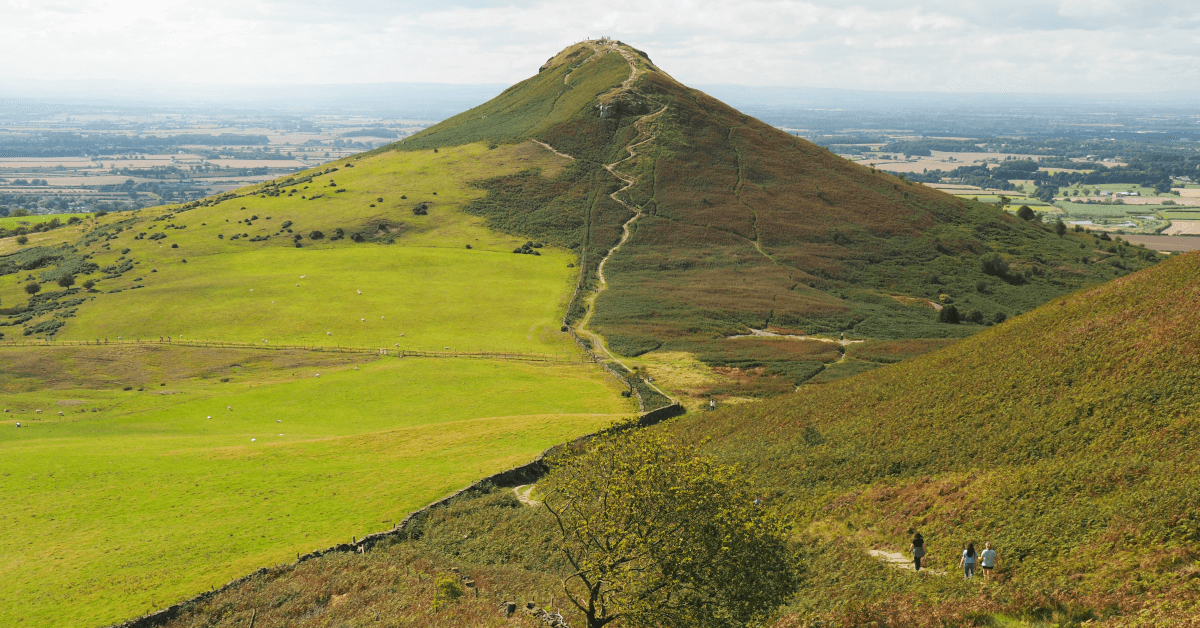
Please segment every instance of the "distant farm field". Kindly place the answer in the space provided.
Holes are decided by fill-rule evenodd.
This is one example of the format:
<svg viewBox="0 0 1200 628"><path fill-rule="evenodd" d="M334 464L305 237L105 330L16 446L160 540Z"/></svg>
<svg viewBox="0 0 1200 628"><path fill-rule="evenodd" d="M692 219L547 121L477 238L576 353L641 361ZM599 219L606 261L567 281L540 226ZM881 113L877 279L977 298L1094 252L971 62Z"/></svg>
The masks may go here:
<svg viewBox="0 0 1200 628"><path fill-rule="evenodd" d="M1200 235L1200 220L1173 220L1170 227L1163 231L1163 235Z"/></svg>
<svg viewBox="0 0 1200 628"><path fill-rule="evenodd" d="M167 605L260 567L296 559L296 555L391 527L410 511L490 473L527 461L542 449L628 416L633 410L608 377L593 367L456 359L373 359L327 353L155 347L0 348L0 386L7 412L0 423L0 578L0 626L99 626Z"/></svg>

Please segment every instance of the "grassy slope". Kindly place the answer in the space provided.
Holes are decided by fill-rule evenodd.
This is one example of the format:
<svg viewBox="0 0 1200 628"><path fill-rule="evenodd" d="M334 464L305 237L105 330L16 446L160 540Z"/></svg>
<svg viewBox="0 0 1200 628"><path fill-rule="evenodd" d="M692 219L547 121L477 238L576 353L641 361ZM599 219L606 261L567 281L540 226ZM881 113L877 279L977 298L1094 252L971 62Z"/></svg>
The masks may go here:
<svg viewBox="0 0 1200 628"><path fill-rule="evenodd" d="M1071 602L1081 616L1128 615L1146 607L1160 621L1196 613L1197 591L1191 576L1200 570L1194 548L1200 537L1200 460L1194 418L1198 409L1194 391L1200 383L1200 337L1192 324L1200 307L1192 279L1200 269L1200 256L1188 254L1160 266L1051 303L975 337L904 364L879 369L869 378L852 379L724 413L682 420L675 429L687 438L713 438L712 450L745 467L777 507L791 513L802 527L833 542L816 559L824 571L797 613L836 615L835 603L845 595L834 583L858 578L867 611L883 619L906 605L942 603L956 610L1045 607ZM861 574L859 560L833 559L840 546L878 545L899 552L914 527L924 531L938 566L952 568L963 543L990 541L998 546L1008 584L974 600L974 589L949 593L902 579Z"/></svg>
<svg viewBox="0 0 1200 628"><path fill-rule="evenodd" d="M284 343L318 343L422 349L459 348L553 352L569 346L556 326L574 281L569 251L541 248L541 256L511 254L525 240L488 231L480 219L461 212L464 204L483 194L470 182L501 173L540 169L547 177L556 175L564 160L534 146L509 146L492 150L478 144L432 153L390 153L362 159L307 183L285 188L280 196L251 195L191 209L167 208L104 217L98 221L31 236L28 247L19 247L13 238L0 240L0 255L39 246L76 245L67 258L87 254L100 269L76 280L98 279L97 294L71 294L69 298L89 298L55 335L60 339L177 337ZM26 301L21 287L29 276L46 282L46 291L59 289L51 283L62 267L50 266L0 277L0 304L9 307ZM103 279L105 267L129 260L134 266L117 278ZM26 329L65 311L59 309L23 323ZM430 203L427 216L414 216L411 208L420 202ZM272 237L266 241L231 240L234 234ZM20 327L0 329L10 339L22 337ZM304 235L304 248L293 248L292 236ZM348 235L337 242L329 239L338 227ZM367 242L355 243L349 236L364 232ZM309 239L314 229L327 234L324 240ZM293 233L278 233L287 220ZM315 200L300 200L315 193L326 195Z"/></svg>
<svg viewBox="0 0 1200 628"><path fill-rule="evenodd" d="M6 367L0 377L7 413L0 434L0 535L7 539L0 576L13 585L0 594L0 624L92 626L156 608L262 566L392 525L409 512L486 474L523 462L550 445L610 423L631 409L602 374L577 367L464 360L364 359L333 355L202 349L80 347L51 349L0 349ZM121 391L127 383L146 390Z"/></svg>
<svg viewBox="0 0 1200 628"><path fill-rule="evenodd" d="M444 122L387 150L417 150L480 141L513 142L534 137L577 157L571 184L552 189L542 180L500 176L484 185L489 195L468 207L498 229L543 237L584 250L588 274L614 241L627 214L603 197L620 185L596 166L625 158L624 146L644 138L633 125L642 115L668 107L645 128L657 138L638 149L641 156L619 167L640 180L626 195L631 204L645 208L632 238L607 265L610 288L599 296L594 323L619 353L636 356L654 350L692 353L711 366L741 368L741 389L779 392L824 370L826 377L871 367L866 361L826 369L834 360L810 358L808 350L790 351L763 340L729 342L721 339L752 327L876 339L957 338L981 331L983 325L940 325L927 301L951 301L965 314L977 309L988 320L1027 311L1054 297L1150 265L1153 255L1127 247L1114 252L1082 236L1057 237L1046 227L1027 223L991 206L968 201L853 164L821 148L778 131L670 78L636 50L626 47L641 73L628 91L615 88L629 72L628 62L612 49L592 41L571 46L545 64L538 75L512 87L496 99ZM1012 273L1002 278L984 275L980 256L995 251L1012 264ZM746 383L759 372L784 377L776 385ZM543 208L557 200L564 211L545 217ZM597 108L603 101L617 114L601 120Z"/></svg>

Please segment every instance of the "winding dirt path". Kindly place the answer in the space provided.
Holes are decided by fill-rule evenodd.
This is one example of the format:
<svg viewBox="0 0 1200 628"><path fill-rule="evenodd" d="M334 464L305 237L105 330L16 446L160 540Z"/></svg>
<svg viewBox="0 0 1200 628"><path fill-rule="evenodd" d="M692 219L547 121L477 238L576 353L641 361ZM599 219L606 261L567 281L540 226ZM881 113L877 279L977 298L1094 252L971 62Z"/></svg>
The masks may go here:
<svg viewBox="0 0 1200 628"><path fill-rule="evenodd" d="M599 285L596 290L586 297L587 312L577 327L577 331L589 337L595 346L612 360L632 373L632 369L609 350L602 336L587 327L595 311L595 302L601 292L607 289L608 285L604 271L607 262L632 235L632 226L643 216L641 206L633 206L621 199L619 195L637 184L638 178L616 171L616 166L637 156L636 148L651 141L655 140L657 136L650 137L627 146L628 157L603 166L609 173L625 183L623 187L610 194L610 198L632 212L633 216L622 225L622 235L619 241L606 252L597 267ZM648 120L663 113L668 107L663 108L638 120L635 125L641 134L646 134L644 123ZM646 384L667 398L672 398L652 383Z"/></svg>
<svg viewBox="0 0 1200 628"><path fill-rule="evenodd" d="M879 559L892 568L911 571L915 571L912 559L908 558L901 553L873 549L866 552L871 556ZM947 575L945 571L924 568L922 571L930 573L934 575L943 576Z"/></svg>
<svg viewBox="0 0 1200 628"><path fill-rule="evenodd" d="M632 373L632 369L609 350L602 336L587 327L595 312L595 301L599 294L609 287L603 270L607 262L632 235L632 227L642 216L642 207L631 205L618 196L638 183L638 178L618 171L617 166L636 157L638 147L658 138L646 129L646 123L666 111L668 107L664 105L661 109L641 117L633 125L639 132L634 142L624 147L628 154L625 158L603 166L611 175L623 182L624 186L610 194L610 198L634 214L622 226L622 235L618 242L604 254L597 267L599 286L590 294L585 297L586 313L576 326L576 331L590 339L594 346L611 360ZM641 72L632 53L627 52L611 41L588 42L596 53L589 60L611 52L619 53L630 66L630 75L619 86L600 98L629 89ZM557 155L573 159L574 157L556 150L545 142L531 140ZM652 383L646 382L648 386L668 399L674 399Z"/></svg>

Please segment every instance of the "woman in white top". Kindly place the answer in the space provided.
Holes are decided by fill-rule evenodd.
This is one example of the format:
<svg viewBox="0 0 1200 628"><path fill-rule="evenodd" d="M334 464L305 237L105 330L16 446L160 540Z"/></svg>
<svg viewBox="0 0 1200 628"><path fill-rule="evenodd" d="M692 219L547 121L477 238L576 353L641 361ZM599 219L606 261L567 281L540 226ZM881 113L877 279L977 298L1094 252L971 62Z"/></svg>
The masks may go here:
<svg viewBox="0 0 1200 628"><path fill-rule="evenodd" d="M976 552L973 543L968 543L960 561L960 567L963 567L965 578L972 578L975 571L976 561Z"/></svg>
<svg viewBox="0 0 1200 628"><path fill-rule="evenodd" d="M996 566L997 555L989 542L985 544L985 550L980 554L981 564L985 581L990 581L993 575L993 571Z"/></svg>

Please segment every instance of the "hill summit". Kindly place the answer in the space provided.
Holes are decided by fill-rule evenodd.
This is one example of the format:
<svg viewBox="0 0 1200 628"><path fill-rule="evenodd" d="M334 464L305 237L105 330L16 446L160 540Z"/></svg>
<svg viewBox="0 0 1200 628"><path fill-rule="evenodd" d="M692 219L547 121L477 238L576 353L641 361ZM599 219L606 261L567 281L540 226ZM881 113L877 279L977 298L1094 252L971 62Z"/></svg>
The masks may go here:
<svg viewBox="0 0 1200 628"><path fill-rule="evenodd" d="M582 258L584 293L595 299L595 315L586 321L586 298L573 303L568 321L588 323L599 333L592 341L618 356L640 356L652 366L655 355L686 352L713 366L736 367L743 378L759 374L783 376L759 390L784 390L815 375L849 374L945 343L936 339L962 337L1069 291L1141 268L1155 260L1155 254L1073 233L1060 237L1044 224L1022 220L997 207L958 198L846 160L821 147L771 127L671 78L638 49L604 38L572 45L547 61L536 74L489 101L387 149L409 152L482 141L492 145L530 141L573 159L573 165L553 181L524 172L482 182L489 195L467 207L497 229L539 237L576 250ZM846 354L847 343L833 340L909 341ZM939 315L951 305L958 317ZM739 391L756 388L741 380Z"/></svg>

